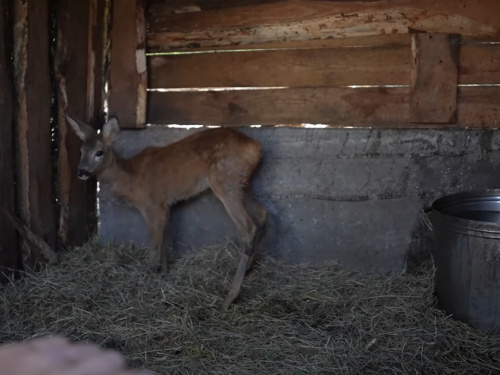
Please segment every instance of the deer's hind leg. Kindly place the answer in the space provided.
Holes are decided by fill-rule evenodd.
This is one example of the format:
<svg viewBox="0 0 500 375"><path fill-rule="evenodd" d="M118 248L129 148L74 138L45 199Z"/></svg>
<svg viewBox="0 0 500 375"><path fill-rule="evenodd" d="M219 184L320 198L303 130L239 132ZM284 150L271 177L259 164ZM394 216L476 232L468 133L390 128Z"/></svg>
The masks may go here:
<svg viewBox="0 0 500 375"><path fill-rule="evenodd" d="M257 256L260 243L266 232L266 226L267 218L268 214L266 209L258 199L254 196L253 192L247 188L245 196L245 204L247 211L251 216L257 226L255 235L254 235L252 247L254 250L249 260L247 267L247 272L253 268Z"/></svg>
<svg viewBox="0 0 500 375"><path fill-rule="evenodd" d="M213 179L210 183L213 193L220 199L232 220L235 224L243 246L244 250L242 254L234 277L231 284L229 292L221 307L222 310L226 310L228 307L239 295L242 283L251 259L254 255L256 248L254 243L254 239L257 231L257 226L246 210L243 203L244 194L241 184L235 183L225 184Z"/></svg>

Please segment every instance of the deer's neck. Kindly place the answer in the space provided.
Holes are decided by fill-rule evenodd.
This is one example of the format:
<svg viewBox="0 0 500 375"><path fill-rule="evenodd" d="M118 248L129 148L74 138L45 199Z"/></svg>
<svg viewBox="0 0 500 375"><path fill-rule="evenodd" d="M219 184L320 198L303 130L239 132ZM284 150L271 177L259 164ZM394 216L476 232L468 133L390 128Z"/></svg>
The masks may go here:
<svg viewBox="0 0 500 375"><path fill-rule="evenodd" d="M109 159L101 172L96 175L99 182L107 185L112 191L116 195L130 199L134 184L134 176L132 172L131 165L128 159L123 159L113 151Z"/></svg>

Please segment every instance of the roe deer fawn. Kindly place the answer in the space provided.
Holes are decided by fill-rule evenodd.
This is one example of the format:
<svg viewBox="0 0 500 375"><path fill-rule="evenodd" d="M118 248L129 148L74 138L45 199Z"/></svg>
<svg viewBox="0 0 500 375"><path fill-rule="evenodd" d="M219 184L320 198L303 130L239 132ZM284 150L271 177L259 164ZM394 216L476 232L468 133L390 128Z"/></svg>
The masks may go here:
<svg viewBox="0 0 500 375"><path fill-rule="evenodd" d="M238 296L245 273L253 266L258 245L263 234L267 216L267 211L251 192L248 185L251 174L259 163L262 156L262 149L258 142L238 131L230 128L218 128L200 131L165 147L148 147L132 158L124 159L118 156L113 148L113 143L119 134L120 126L117 118L112 118L104 124L102 132L98 134L92 127L69 116L65 117L77 135L83 142L80 161L77 172L79 178L85 180L94 174L101 183L108 184L115 194L128 200L140 211L148 226L150 239L149 250L149 266L154 269L161 268L164 272L168 271L168 249L170 245L170 234L168 228L170 205L197 195L210 188L223 204L236 227L244 249L228 294L221 307L224 311ZM249 211L245 210L244 199Z"/></svg>

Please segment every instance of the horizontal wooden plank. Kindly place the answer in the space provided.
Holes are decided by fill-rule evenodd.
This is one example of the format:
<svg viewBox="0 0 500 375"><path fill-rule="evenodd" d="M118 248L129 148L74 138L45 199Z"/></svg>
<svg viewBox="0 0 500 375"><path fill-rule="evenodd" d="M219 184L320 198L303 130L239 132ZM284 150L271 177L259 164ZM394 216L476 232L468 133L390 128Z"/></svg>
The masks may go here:
<svg viewBox="0 0 500 375"><path fill-rule="evenodd" d="M257 90L173 92L149 92L148 103L148 122L155 124L169 123L237 126L254 124L271 125L286 123L323 123L347 126L378 125L388 125L395 126L408 119L408 88L305 88Z"/></svg>
<svg viewBox="0 0 500 375"><path fill-rule="evenodd" d="M165 51L148 51L147 56L158 56L176 53L218 52L254 51L266 50L305 49L338 48L380 47L378 46L409 44L412 36L408 34L391 34L389 35L361 36L354 37L336 38L304 40L291 40L275 41L239 46L213 46L201 47L189 46L189 48L180 47L179 49L171 48Z"/></svg>
<svg viewBox="0 0 500 375"><path fill-rule="evenodd" d="M155 51L172 49L225 46L246 46L258 43L298 40L307 40L390 34L405 34L413 30L438 33L454 33L473 36L491 37L500 36L500 3L496 0L444 0L440 1L428 0L401 1L395 0L383 0L367 2L347 1L285 1L220 9L180 13L173 12L168 6L156 5L150 7L147 16L149 26L147 40L149 51Z"/></svg>
<svg viewBox="0 0 500 375"><path fill-rule="evenodd" d="M148 57L148 66L150 77L149 88L212 87L255 87L288 86L294 87L307 86L380 85L409 84L410 76L410 34L361 38L348 38L314 42L315 48L280 48L280 44L276 44L277 49L268 51L254 50L239 52L228 52L181 54L154 56ZM458 84L500 84L500 44L490 39L467 39L460 45ZM308 44L295 44L303 47Z"/></svg>
<svg viewBox="0 0 500 375"><path fill-rule="evenodd" d="M495 37L476 37L472 36L462 35L461 38L461 44L489 44L500 43L500 35Z"/></svg>
<svg viewBox="0 0 500 375"><path fill-rule="evenodd" d="M500 44L493 44L462 44L459 50L459 67L458 84L500 84Z"/></svg>
<svg viewBox="0 0 500 375"><path fill-rule="evenodd" d="M500 86L469 86L467 87L458 87L458 123L464 127L479 127L500 128Z"/></svg>
<svg viewBox="0 0 500 375"><path fill-rule="evenodd" d="M311 86L381 85L398 85L410 83L411 51L409 37L406 45L394 44L376 47L320 49L306 49L211 53L161 56L153 56L148 59L149 80L149 88L223 87L267 87L288 86L292 87Z"/></svg>
<svg viewBox="0 0 500 375"><path fill-rule="evenodd" d="M149 0L148 5L151 6L159 6L166 11L178 13L194 12L195 11L220 9L231 8L250 5L261 4L276 2L278 0L219 0L215 1L211 0L196 0L196 3L192 0L171 0L167 1L163 0Z"/></svg>
<svg viewBox="0 0 500 375"><path fill-rule="evenodd" d="M496 128L500 126L500 108L497 103L500 96L500 86L468 86L458 88L458 120L456 124L414 124L409 122L409 87L385 88L303 88L285 89L222 91L165 92L153 91L148 94L148 124L191 124L237 126L257 124L264 125L319 123L335 126L398 127L485 127Z"/></svg>

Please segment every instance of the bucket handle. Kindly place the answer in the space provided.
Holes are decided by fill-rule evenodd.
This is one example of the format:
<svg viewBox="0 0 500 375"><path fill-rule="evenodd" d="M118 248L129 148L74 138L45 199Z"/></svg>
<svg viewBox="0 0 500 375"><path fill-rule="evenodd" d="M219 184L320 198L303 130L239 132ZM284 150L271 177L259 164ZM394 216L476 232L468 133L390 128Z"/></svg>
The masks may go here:
<svg viewBox="0 0 500 375"><path fill-rule="evenodd" d="M433 231L433 225L428 216L426 215L433 210L431 206L428 207L420 210L421 217L423 222L427 228L431 231Z"/></svg>

